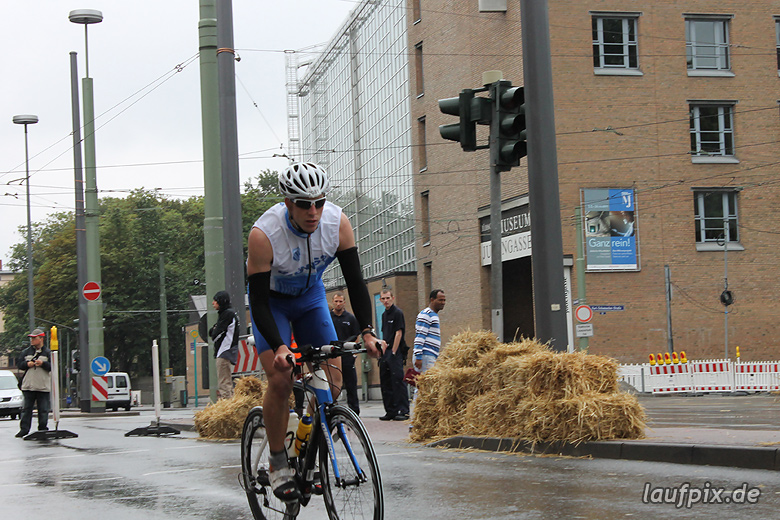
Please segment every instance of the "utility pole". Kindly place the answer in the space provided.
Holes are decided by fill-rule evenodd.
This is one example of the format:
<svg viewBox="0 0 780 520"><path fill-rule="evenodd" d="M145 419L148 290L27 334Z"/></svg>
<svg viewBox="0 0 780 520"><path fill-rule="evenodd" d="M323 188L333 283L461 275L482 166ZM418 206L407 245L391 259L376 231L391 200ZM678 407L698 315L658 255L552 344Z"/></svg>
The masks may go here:
<svg viewBox="0 0 780 520"><path fill-rule="evenodd" d="M208 303L210 298L219 290L225 289L225 271L223 251L224 247L220 135L219 128L219 80L217 65L217 17L215 0L200 0L199 45L203 155L204 163L204 244L207 303L206 307L208 330L217 322L217 313ZM215 366L208 364L201 368L208 376L211 401L216 401L217 376ZM214 350L213 342L208 336L201 339L208 342L208 351ZM195 356L197 357L199 350L196 345ZM214 359L212 354L206 359Z"/></svg>
<svg viewBox="0 0 780 520"><path fill-rule="evenodd" d="M168 409L171 405L171 387L170 378L172 374L170 363L168 335L167 302L165 275L165 254L161 252L159 255L160 296L160 324L161 328L160 347L160 356L164 370L162 393L163 406Z"/></svg>
<svg viewBox="0 0 780 520"><path fill-rule="evenodd" d="M77 67L77 52L70 52L71 74L71 91L74 165L75 193L75 220L78 306L78 351L80 368L89 366L88 322L87 302L82 293L82 289L88 281L86 261L86 234L84 204L84 184L83 180L79 104L78 76ZM80 369L78 391L81 397L79 404L83 412L88 410L91 397L91 382L88 377L82 376Z"/></svg>
<svg viewBox="0 0 780 520"><path fill-rule="evenodd" d="M670 267L665 264L665 277L667 318L667 341L668 351L670 355L674 352L672 325L671 302L671 280Z"/></svg>
<svg viewBox="0 0 780 520"><path fill-rule="evenodd" d="M242 319L245 314L245 283L243 251L242 222L238 157L235 75L235 54L233 36L232 0L217 0L217 60L219 87L219 122L221 149L222 194L223 214L225 289L229 294L234 307ZM217 382L214 356L210 356L210 397L215 402ZM213 285L209 290L215 293Z"/></svg>
<svg viewBox="0 0 780 520"><path fill-rule="evenodd" d="M525 94L528 149L528 174L532 231L532 258L536 335L542 342L550 342L555 351L566 351L568 341L563 263L559 186L558 181L551 57L549 31L548 6L546 0L521 0L521 22Z"/></svg>

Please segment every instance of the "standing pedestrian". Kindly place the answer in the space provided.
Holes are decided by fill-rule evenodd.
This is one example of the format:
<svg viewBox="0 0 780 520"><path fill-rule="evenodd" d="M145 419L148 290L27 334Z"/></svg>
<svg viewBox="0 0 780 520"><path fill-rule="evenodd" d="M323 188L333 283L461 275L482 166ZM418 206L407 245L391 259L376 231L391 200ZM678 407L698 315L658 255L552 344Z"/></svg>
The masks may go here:
<svg viewBox="0 0 780 520"><path fill-rule="evenodd" d="M360 331L356 318L349 312L345 310L345 300L343 292L336 292L332 297L333 308L331 311L331 316L338 339L341 340L354 339L359 335ZM347 395L347 401L349 408L359 415L360 411L359 400L357 386L357 375L355 365L355 354L344 354L341 356L343 380L343 387L346 391Z"/></svg>
<svg viewBox="0 0 780 520"><path fill-rule="evenodd" d="M441 346L441 342L440 325L438 313L445 307L446 299L443 290L439 289L434 289L429 296L429 305L418 314L415 325L415 335L413 355L415 368L422 374L432 367L439 355Z"/></svg>
<svg viewBox="0 0 780 520"><path fill-rule="evenodd" d="M239 322L237 314L231 306L230 298L228 291L220 291L215 294L212 305L218 312L218 319L209 332L209 336L214 340L214 346L218 383L218 399L230 399L233 395L232 375L237 359L239 332Z"/></svg>
<svg viewBox="0 0 780 520"><path fill-rule="evenodd" d="M30 340L30 346L21 353L16 362L18 368L24 372L21 388L24 398L20 419L20 430L15 437L25 437L31 429L33 407L37 405L38 431L48 431L48 416L50 411L51 373L51 352L45 345L45 333L40 329L36 328L28 336Z"/></svg>
<svg viewBox="0 0 780 520"><path fill-rule="evenodd" d="M380 420L394 420L401 421L409 419L409 408L408 389L404 377L403 365L408 349L405 340L405 322L402 310L395 305L395 298L391 289L383 289L379 299L386 308L382 316L382 330L383 338L387 343L387 347L379 360L380 382L384 407L386 414Z"/></svg>

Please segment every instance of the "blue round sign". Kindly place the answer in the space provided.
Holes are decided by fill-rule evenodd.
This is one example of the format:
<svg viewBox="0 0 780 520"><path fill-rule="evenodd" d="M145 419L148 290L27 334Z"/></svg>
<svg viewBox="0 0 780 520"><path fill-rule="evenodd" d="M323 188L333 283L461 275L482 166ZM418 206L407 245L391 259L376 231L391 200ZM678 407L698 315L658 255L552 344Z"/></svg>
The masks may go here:
<svg viewBox="0 0 780 520"><path fill-rule="evenodd" d="M110 361L106 357L102 356L98 356L92 359L91 365L91 369L94 375L98 376L102 376L109 372L111 367Z"/></svg>

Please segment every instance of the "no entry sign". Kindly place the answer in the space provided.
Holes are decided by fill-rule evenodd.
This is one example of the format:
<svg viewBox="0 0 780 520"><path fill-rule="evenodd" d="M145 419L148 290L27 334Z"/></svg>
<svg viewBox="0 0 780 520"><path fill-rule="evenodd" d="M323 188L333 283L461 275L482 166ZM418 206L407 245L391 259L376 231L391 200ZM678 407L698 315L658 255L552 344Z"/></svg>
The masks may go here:
<svg viewBox="0 0 780 520"><path fill-rule="evenodd" d="M100 297L101 293L101 289L100 285L96 282L87 282L82 289L82 293L85 298L90 301L95 301Z"/></svg>

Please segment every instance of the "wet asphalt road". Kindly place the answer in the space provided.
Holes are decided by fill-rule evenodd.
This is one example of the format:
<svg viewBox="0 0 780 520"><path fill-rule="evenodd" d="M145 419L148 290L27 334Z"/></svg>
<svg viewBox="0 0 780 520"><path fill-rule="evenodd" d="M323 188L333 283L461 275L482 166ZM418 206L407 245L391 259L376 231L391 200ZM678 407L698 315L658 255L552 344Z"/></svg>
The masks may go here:
<svg viewBox="0 0 780 520"><path fill-rule="evenodd" d="M780 476L778 472L612 460L592 460L432 449L406 442L406 423L378 422L379 409L367 408L363 415L379 455L383 475L387 519L565 519L660 518L775 518L780 504ZM144 410L140 416L64 417L59 427L79 433L79 438L45 442L24 441L14 438L19 423L0 418L0 508L2 519L146 520L191 518L221 520L252 519L238 480L240 445L236 442L202 441L192 431L169 437L124 437L125 432L150 423L153 413ZM696 401L693 406L703 411L701 418L680 408L683 401L655 400L648 407L665 420L673 420L675 412L690 422L717 423L774 423L766 417L769 400L741 401ZM756 504L696 504L678 509L672 505L643 503L644 487L678 486L686 482L697 488L723 487L730 491L745 484L761 493ZM321 501L315 498L298 518L302 520L327 518ZM163 410L163 421L192 416L191 409ZM734 408L736 412L716 412Z"/></svg>

